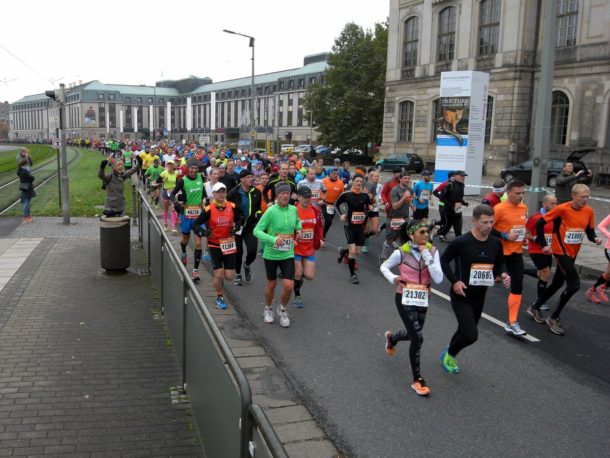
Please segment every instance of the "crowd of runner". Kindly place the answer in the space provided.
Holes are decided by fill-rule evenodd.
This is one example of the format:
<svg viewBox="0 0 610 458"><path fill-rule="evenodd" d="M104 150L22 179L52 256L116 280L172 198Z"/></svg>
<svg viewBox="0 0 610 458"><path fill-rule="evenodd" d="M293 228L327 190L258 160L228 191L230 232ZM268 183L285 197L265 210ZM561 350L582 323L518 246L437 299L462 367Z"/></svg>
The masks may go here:
<svg viewBox="0 0 610 458"><path fill-rule="evenodd" d="M399 341L410 341L409 357L413 375L412 387L418 395L426 396L431 392L420 372L420 355L432 281L438 285L446 278L450 284L450 302L459 326L440 357L442 367L451 374L460 372L456 357L459 352L476 341L487 289L498 283L508 289L505 332L518 338L526 334L517 321L522 303L524 274L537 278L537 296L525 312L536 323L545 324L553 334L564 335L561 314L571 297L580 290L580 279L574 263L585 238L599 245L603 242L595 233L593 209L588 205L591 189L576 176L571 182L570 200L559 204L552 193L543 197L541 209L528 218L525 184L517 180L494 183L493 188L472 211L471 230L462 235L463 209L470 204L464 197L466 172L458 170L449 173L448 180L434 185L431 172L423 171L419 180L413 184L409 173L396 168L391 179L381 184L379 171L358 166L352 171L349 163L336 158L331 166L324 166L322 159L300 153L268 157L255 151L235 151L215 146L205 148L195 144L149 143L111 141L97 145L104 155L99 174L106 186L122 186L124 178L138 174L153 205L161 214L164 230L180 235L180 260L188 267L187 245L194 236L192 279L200 282L200 261L211 262L217 308L227 308L223 286L232 280L237 287L253 280L252 264L262 256L266 274L263 321L272 325L277 317L282 327L290 327L289 305L301 309L305 304L301 291L306 280L313 281L316 271L316 251L323 248L330 228L336 223L344 228L346 247L338 247L337 260L349 269L348 281L358 285L358 256L368 250L370 237L381 236L384 242L378 259L381 273L395 288L394 302L405 328L385 333L385 352L392 357ZM610 284L610 240L604 247L609 266L585 295L592 303L609 302L606 291ZM437 199L440 219L430 221L430 204ZM609 238L610 215L597 228ZM546 303L565 285L552 311ZM272 308L279 279L281 283L277 310ZM526 250L535 268L527 269L523 259ZM104 210L109 217L117 213L110 207ZM104 172L108 162L113 166L110 175ZM453 229L454 239L448 241L449 230ZM569 177L571 163L563 168ZM434 238L442 244L433 245Z"/></svg>

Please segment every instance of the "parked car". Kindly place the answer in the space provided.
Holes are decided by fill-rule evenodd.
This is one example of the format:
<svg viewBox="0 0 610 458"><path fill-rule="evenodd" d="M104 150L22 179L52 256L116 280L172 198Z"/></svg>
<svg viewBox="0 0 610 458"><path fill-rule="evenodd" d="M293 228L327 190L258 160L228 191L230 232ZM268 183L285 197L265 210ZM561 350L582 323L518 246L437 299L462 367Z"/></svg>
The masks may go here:
<svg viewBox="0 0 610 458"><path fill-rule="evenodd" d="M284 153L290 153L294 151L295 146L292 144L282 144L281 147L280 151Z"/></svg>
<svg viewBox="0 0 610 458"><path fill-rule="evenodd" d="M424 163L421 157L414 153L394 153L376 162L376 167L378 171L389 170L399 167L405 171L413 171L420 174L424 168Z"/></svg>
<svg viewBox="0 0 610 458"><path fill-rule="evenodd" d="M348 155L346 154L357 155L364 155L363 151L357 148L345 148L337 147L330 151L330 154L336 155L337 154L341 154Z"/></svg>
<svg viewBox="0 0 610 458"><path fill-rule="evenodd" d="M301 153L301 152L305 153L309 153L310 149L311 149L311 145L307 144L302 144L304 145L300 145L294 148L294 152L297 153Z"/></svg>
<svg viewBox="0 0 610 458"><path fill-rule="evenodd" d="M330 153L330 149L328 146L324 145L320 145L315 148L317 154L326 154Z"/></svg>
<svg viewBox="0 0 610 458"><path fill-rule="evenodd" d="M561 172L565 162L570 162L574 164L574 173L581 170L588 171L586 164L581 160L585 155L597 149L583 149L574 151L570 154L566 160L555 158L549 158L547 161L547 187L555 188L556 178ZM529 160L503 169L500 174L501 178L507 182L516 179L520 180L527 184L531 184L531 179L533 164L533 160Z"/></svg>

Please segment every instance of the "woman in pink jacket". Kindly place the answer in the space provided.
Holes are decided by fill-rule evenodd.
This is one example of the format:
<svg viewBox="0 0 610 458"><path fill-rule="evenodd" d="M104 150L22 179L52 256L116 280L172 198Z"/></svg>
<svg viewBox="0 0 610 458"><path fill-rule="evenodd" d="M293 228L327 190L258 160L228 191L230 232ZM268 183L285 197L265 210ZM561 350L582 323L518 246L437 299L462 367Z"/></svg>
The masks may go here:
<svg viewBox="0 0 610 458"><path fill-rule="evenodd" d="M591 302L596 303L602 302L609 303L608 297L605 290L610 286L610 232L608 229L610 226L610 213L604 220L599 223L598 228L601 233L606 237L605 251L605 255L609 262L604 273L599 277L593 286L586 291L586 296Z"/></svg>

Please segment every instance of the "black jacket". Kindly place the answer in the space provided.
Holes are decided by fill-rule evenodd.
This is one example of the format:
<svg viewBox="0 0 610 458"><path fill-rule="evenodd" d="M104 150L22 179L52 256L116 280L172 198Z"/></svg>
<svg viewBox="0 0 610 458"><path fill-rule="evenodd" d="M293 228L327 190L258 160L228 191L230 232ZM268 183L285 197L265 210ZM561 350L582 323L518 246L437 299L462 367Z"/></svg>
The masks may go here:
<svg viewBox="0 0 610 458"><path fill-rule="evenodd" d="M249 200L250 201L248 214L243 214L243 226L245 231L252 231L260 218L262 214L261 208L262 198L261 192L256 187L252 186L248 192ZM228 191L227 200L235 204L235 205L241 212L241 193L240 195L241 184Z"/></svg>
<svg viewBox="0 0 610 458"><path fill-rule="evenodd" d="M440 199L445 206L445 210L449 210L450 212L454 212L455 204L460 203L465 205L469 205L464 201L464 192L465 184L457 181L452 181L441 191L440 195Z"/></svg>

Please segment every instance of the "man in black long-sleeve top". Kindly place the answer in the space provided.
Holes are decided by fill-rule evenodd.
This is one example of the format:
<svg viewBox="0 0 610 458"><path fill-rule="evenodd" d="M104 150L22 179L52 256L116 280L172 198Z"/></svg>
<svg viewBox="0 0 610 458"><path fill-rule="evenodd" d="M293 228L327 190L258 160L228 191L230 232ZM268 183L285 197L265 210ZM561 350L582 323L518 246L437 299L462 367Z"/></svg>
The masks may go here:
<svg viewBox="0 0 610 458"><path fill-rule="evenodd" d="M474 343L478 337L478 323L483 310L487 287L494 286L495 276L501 276L505 287L510 287L510 278L507 273L504 261L502 244L498 238L490 236L494 220L494 211L490 206L482 204L474 208L472 220L472 228L470 232L454 239L449 245L441 257L441 265L444 274L452 286L450 292L451 305L458 321L458 328L447 347L441 355L441 364L448 373L459 373L459 368L455 356L464 348ZM455 260L455 269L451 267L451 262Z"/></svg>
<svg viewBox="0 0 610 458"><path fill-rule="evenodd" d="M454 171L453 179L443 189L440 194L439 199L443 203L445 223L438 232L439 240L446 241L446 235L452 226L456 237L462 235L462 213L461 215L462 206L467 206L468 204L464 199L464 180L467 175L463 170Z"/></svg>

